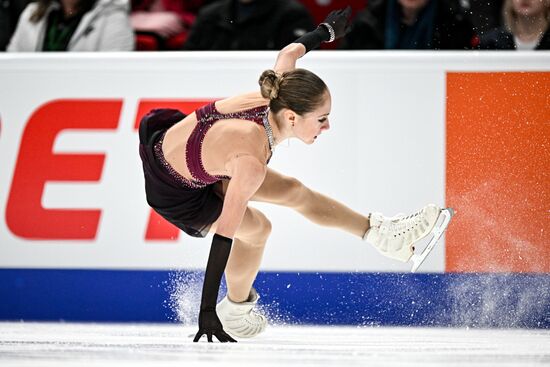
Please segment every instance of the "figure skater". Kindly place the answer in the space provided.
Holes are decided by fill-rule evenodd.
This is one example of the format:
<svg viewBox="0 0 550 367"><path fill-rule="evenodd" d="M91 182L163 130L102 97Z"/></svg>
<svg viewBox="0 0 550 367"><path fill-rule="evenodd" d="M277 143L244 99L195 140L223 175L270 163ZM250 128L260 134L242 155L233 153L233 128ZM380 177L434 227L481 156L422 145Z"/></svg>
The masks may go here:
<svg viewBox="0 0 550 367"><path fill-rule="evenodd" d="M436 226L439 217L448 211L431 204L408 216L388 218L376 213L365 216L324 195L310 189L294 178L283 175L267 167L275 146L286 139L297 138L309 145L330 127L331 95L325 83L315 74L307 70L294 68L297 59L324 42L331 42L345 34L351 9L331 12L317 29L306 34L280 51L273 70L265 70L259 79L260 91L223 99L207 105L186 116L176 110L165 109L153 110L142 119L139 130L141 156L143 163L147 201L151 207L166 219L191 236L203 237L210 232L214 234L205 273L199 316L199 330L193 341L205 334L210 343L213 335L221 342L235 342L232 336L245 338L254 336L265 330L267 319L254 309L259 297L253 286L271 228L270 221L258 210L248 206L248 201L260 201L292 208L316 224L340 229L367 241L384 255L405 262L424 255L414 254L414 243L437 230L443 230L445 226ZM225 270L228 295L216 306L220 283Z"/></svg>

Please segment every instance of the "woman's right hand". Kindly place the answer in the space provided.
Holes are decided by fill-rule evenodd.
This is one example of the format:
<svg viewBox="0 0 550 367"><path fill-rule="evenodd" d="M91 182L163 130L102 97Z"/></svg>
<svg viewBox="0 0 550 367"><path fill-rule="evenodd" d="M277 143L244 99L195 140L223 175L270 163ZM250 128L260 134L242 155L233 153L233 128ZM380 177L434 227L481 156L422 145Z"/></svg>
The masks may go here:
<svg viewBox="0 0 550 367"><path fill-rule="evenodd" d="M346 35L349 30L349 25L348 25L352 10L350 6L348 6L344 9L336 10L329 13L323 22L329 24L333 28L335 35L335 39L341 38Z"/></svg>

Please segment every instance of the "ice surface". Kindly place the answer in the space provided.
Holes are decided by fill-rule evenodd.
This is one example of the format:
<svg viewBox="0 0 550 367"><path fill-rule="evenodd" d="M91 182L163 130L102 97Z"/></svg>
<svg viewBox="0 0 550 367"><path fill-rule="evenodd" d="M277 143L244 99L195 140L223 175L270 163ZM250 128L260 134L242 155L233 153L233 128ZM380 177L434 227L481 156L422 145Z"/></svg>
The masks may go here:
<svg viewBox="0 0 550 367"><path fill-rule="evenodd" d="M199 343L192 343L191 337L197 329L176 324L87 324L65 323L0 323L0 363L1 367L16 366L174 366L324 366L498 366L550 366L550 330L509 330L425 328L391 328L373 327L361 328L328 326L324 327L292 326L271 327L259 337L234 344L208 343L204 339Z"/></svg>

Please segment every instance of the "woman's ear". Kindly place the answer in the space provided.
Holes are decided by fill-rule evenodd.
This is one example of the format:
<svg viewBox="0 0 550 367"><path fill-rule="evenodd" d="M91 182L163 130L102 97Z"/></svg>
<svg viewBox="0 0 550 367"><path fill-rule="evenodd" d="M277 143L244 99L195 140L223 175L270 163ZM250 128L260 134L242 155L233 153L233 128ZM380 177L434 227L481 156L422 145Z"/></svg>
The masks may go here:
<svg viewBox="0 0 550 367"><path fill-rule="evenodd" d="M284 115L284 119L290 122L293 127L296 119L296 113L291 110L287 109L284 112L283 117Z"/></svg>

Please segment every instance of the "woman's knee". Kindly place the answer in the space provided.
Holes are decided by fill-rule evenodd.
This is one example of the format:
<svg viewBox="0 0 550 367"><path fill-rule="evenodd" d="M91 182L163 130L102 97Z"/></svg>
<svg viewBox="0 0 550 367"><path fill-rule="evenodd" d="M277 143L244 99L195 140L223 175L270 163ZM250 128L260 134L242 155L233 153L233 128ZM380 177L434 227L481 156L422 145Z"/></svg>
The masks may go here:
<svg viewBox="0 0 550 367"><path fill-rule="evenodd" d="M272 229L272 225L270 221L263 213L256 209L252 208L248 208L247 213L236 236L238 238L255 246L263 246L270 234Z"/></svg>
<svg viewBox="0 0 550 367"><path fill-rule="evenodd" d="M287 179L285 183L285 204L290 207L297 207L301 205L304 201L307 195L308 189L300 180L290 177L292 178Z"/></svg>
<svg viewBox="0 0 550 367"><path fill-rule="evenodd" d="M264 240L268 240L267 239L271 233L272 229L272 224L270 220L262 214L264 219L263 218L260 231L260 235Z"/></svg>
<svg viewBox="0 0 550 367"><path fill-rule="evenodd" d="M291 207L295 206L299 202L303 200L305 187L302 182L295 178L281 175L269 182L264 189L260 198L265 201L280 205Z"/></svg>
<svg viewBox="0 0 550 367"><path fill-rule="evenodd" d="M265 242L271 233L272 227L271 221L261 212L258 210L254 209L255 223L255 227L254 234L261 242Z"/></svg>

